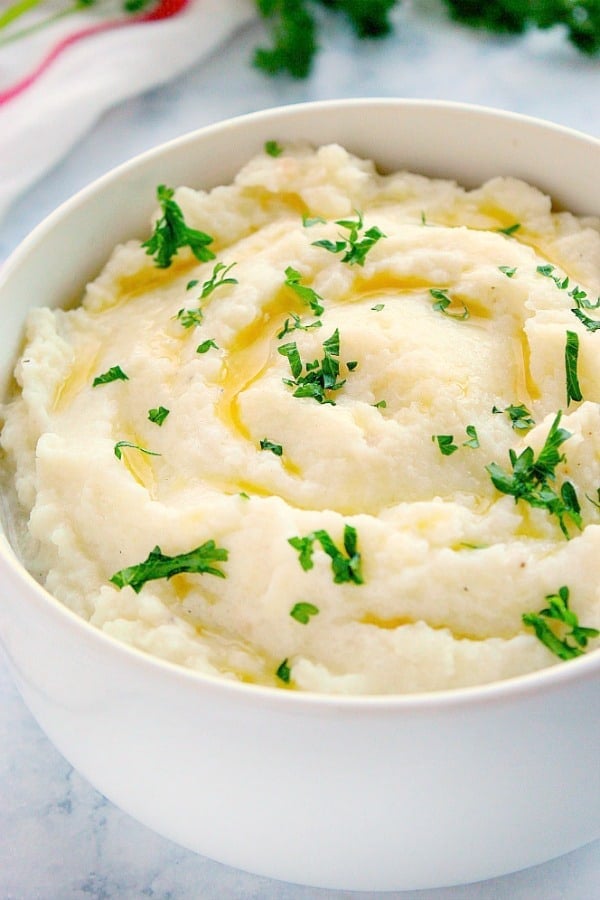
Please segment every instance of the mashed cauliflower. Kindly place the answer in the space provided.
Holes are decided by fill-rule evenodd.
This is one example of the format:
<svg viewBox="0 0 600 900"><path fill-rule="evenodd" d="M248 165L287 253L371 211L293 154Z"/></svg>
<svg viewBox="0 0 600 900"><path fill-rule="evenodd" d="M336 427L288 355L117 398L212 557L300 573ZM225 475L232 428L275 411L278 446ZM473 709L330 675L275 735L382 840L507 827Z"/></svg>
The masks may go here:
<svg viewBox="0 0 600 900"><path fill-rule="evenodd" d="M203 233L196 256L184 240L168 262L136 240L118 247L76 310L36 309L28 319L25 348L15 370L19 390L3 408L2 445L28 529L21 551L29 568L58 600L111 636L185 667L243 681L317 692L375 694L440 690L503 679L561 662L548 630L569 657L593 650L598 638L539 612L566 598L578 627L600 628L600 335L593 330L600 287L600 221L552 211L549 197L513 178L495 178L476 190L403 172L382 177L371 164L334 145L314 150L302 146L262 153L242 170L232 185L205 192L182 187L164 194L155 222L168 242L167 205L182 228Z"/></svg>

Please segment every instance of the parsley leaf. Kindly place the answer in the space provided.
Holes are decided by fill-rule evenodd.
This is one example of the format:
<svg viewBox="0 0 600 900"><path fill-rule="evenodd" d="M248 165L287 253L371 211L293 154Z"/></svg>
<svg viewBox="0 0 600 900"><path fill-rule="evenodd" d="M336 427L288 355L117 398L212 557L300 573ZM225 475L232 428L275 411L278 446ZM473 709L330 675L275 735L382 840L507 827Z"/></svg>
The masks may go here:
<svg viewBox="0 0 600 900"><path fill-rule="evenodd" d="M202 545L186 553L173 556L163 555L158 545L152 550L146 560L140 563L120 570L109 579L120 589L126 586L130 586L138 594L147 581L165 578L169 579L179 573L189 573L210 574L222 578L226 577L222 570L211 565L216 562L228 560L228 551L217 547L214 540L209 540Z"/></svg>
<svg viewBox="0 0 600 900"><path fill-rule="evenodd" d="M200 299L203 299L210 295L214 290L221 286L228 284L238 284L237 279L230 277L226 277L227 273L237 264L234 262L227 266L223 262L218 262L214 268L211 277L203 283Z"/></svg>
<svg viewBox="0 0 600 900"><path fill-rule="evenodd" d="M579 503L574 486L568 481L563 483L558 494L552 485L556 478L555 467L566 459L559 449L571 436L571 432L559 427L562 412L558 411L537 459L532 448L527 446L518 456L512 448L509 453L512 472L506 472L494 462L485 467L496 489L502 493L514 496L516 503L521 500L533 507L545 509L557 518L564 536L568 539L567 518L580 530L582 525Z"/></svg>
<svg viewBox="0 0 600 900"><path fill-rule="evenodd" d="M287 684L290 682L291 676L291 670L288 663L288 657L281 662L275 673L277 678Z"/></svg>
<svg viewBox="0 0 600 900"><path fill-rule="evenodd" d="M274 443L270 441L266 438L260 440L260 446L261 450L269 450L275 455L281 457L283 452L282 445Z"/></svg>
<svg viewBox="0 0 600 900"><path fill-rule="evenodd" d="M201 324L203 319L203 312L200 308L190 309L181 308L178 312L176 316L177 319L184 328L190 328Z"/></svg>
<svg viewBox="0 0 600 900"><path fill-rule="evenodd" d="M319 611L318 607L308 602L297 602L290 611L290 616L300 623L303 624L308 624L311 616L317 615Z"/></svg>
<svg viewBox="0 0 600 900"><path fill-rule="evenodd" d="M315 291L311 288L300 284L301 274L291 266L288 266L285 271L286 279L284 283L287 287L291 288L302 301L308 305L316 316L321 315L324 311L324 307L320 304L323 298Z"/></svg>
<svg viewBox="0 0 600 900"><path fill-rule="evenodd" d="M496 229L497 232L509 236L511 236L517 232L521 227L521 223L514 223L509 226L501 228Z"/></svg>
<svg viewBox="0 0 600 900"><path fill-rule="evenodd" d="M299 561L304 571L312 569L314 565L312 557L315 542L320 543L322 550L330 557L334 583L342 583L351 582L357 584L362 584L361 556L357 548L357 533L355 528L345 523L344 529L343 542L345 554L337 547L326 530L316 530L303 537L295 537L288 539L288 543L299 552Z"/></svg>
<svg viewBox="0 0 600 900"><path fill-rule="evenodd" d="M509 278L512 278L516 274L517 268L508 266L498 266L499 270Z"/></svg>
<svg viewBox="0 0 600 900"><path fill-rule="evenodd" d="M437 441L440 452L445 456L451 455L459 449L458 445L454 444L454 439L453 435L448 435L440 434L438 435L432 435L432 441Z"/></svg>
<svg viewBox="0 0 600 900"><path fill-rule="evenodd" d="M535 423L529 411L523 403L516 405L510 405L503 409L499 409L495 405L492 409L492 413L497 414L507 413L511 422L512 426L515 431L527 431L534 427Z"/></svg>
<svg viewBox="0 0 600 900"><path fill-rule="evenodd" d="M430 289L429 292L436 302L433 303L433 309L453 319L464 320L469 318L470 312L463 302L463 312L449 312L448 309L452 302L445 291L438 289Z"/></svg>
<svg viewBox="0 0 600 900"><path fill-rule="evenodd" d="M199 345L196 349L196 353L202 354L206 353L209 349L213 348L216 349L220 349L216 343L213 339L207 339Z"/></svg>
<svg viewBox="0 0 600 900"><path fill-rule="evenodd" d="M303 324L299 316L294 313L290 313L290 317L286 318L283 329L277 334L277 338L281 339L288 334L295 330L307 331L322 327L322 322L318 319L311 323Z"/></svg>
<svg viewBox="0 0 600 900"><path fill-rule="evenodd" d="M326 219L320 216L303 216L302 221L303 227L312 227L317 224L326 224Z"/></svg>
<svg viewBox="0 0 600 900"><path fill-rule="evenodd" d="M566 335L565 356L566 383L567 397L567 407L573 399L573 401L580 401L583 399L579 383L577 370L579 349L579 337L576 332L567 331Z"/></svg>
<svg viewBox="0 0 600 900"><path fill-rule="evenodd" d="M277 141L273 140L269 140L265 142L264 147L265 152L271 157L276 158L280 156L283 152L283 148Z"/></svg>
<svg viewBox="0 0 600 900"><path fill-rule="evenodd" d="M119 365L110 368L104 373L94 378L92 385L92 387L112 382L117 380L121 380L125 381L130 379L128 377Z"/></svg>
<svg viewBox="0 0 600 900"><path fill-rule="evenodd" d="M323 342L324 357L321 361L315 361L303 364L295 342L282 345L278 348L278 352L287 358L291 369L292 379L283 379L285 384L296 388L292 396L300 398L305 397L312 398L322 404L335 405L335 401L330 397L328 393L341 389L345 383L345 378L338 382L339 372L339 332L337 328L330 337ZM304 367L305 373L301 374Z"/></svg>
<svg viewBox="0 0 600 900"><path fill-rule="evenodd" d="M122 460L122 448L129 448L137 450L147 455L160 456L160 453L153 451L126 440L123 440L116 443L113 448L114 454L118 460Z"/></svg>
<svg viewBox="0 0 600 900"><path fill-rule="evenodd" d="M563 660L568 660L583 654L590 638L598 637L600 633L598 629L580 626L577 615L569 608L569 590L568 586L561 586L556 594L547 595L548 606L537 613L527 613L522 616L524 624L533 628L539 640L552 652ZM558 633L556 626L551 628L550 622L561 623L562 627ZM565 626L571 629L567 632Z"/></svg>
<svg viewBox="0 0 600 900"><path fill-rule="evenodd" d="M574 308L570 310L582 323L588 331L593 332L600 330L600 320L594 320L587 316L580 308Z"/></svg>
<svg viewBox="0 0 600 900"><path fill-rule="evenodd" d="M215 240L209 235L186 225L183 214L178 204L173 200L174 190L163 185L159 185L157 189L157 197L162 210L162 214L155 223L153 235L141 245L146 249L147 255L153 256L157 268L167 268L171 265L173 257L178 254L179 249L188 247L197 259L202 262L214 259L215 255L207 246Z"/></svg>
<svg viewBox="0 0 600 900"><path fill-rule="evenodd" d="M478 449L480 446L478 436L475 425L466 425L466 432L468 439L461 445L474 449Z"/></svg>
<svg viewBox="0 0 600 900"><path fill-rule="evenodd" d="M153 408L148 411L148 419L155 424L162 427L162 425L169 414L170 410L162 406L157 407L159 408Z"/></svg>
<svg viewBox="0 0 600 900"><path fill-rule="evenodd" d="M335 223L349 232L348 236L334 242L326 239L313 242L313 246L320 247L332 253L344 253L340 260L351 265L355 264L363 266L368 252L380 239L387 237L377 226L373 226L360 235L363 228L363 221L362 214L358 212L356 220L345 219L337 220Z"/></svg>

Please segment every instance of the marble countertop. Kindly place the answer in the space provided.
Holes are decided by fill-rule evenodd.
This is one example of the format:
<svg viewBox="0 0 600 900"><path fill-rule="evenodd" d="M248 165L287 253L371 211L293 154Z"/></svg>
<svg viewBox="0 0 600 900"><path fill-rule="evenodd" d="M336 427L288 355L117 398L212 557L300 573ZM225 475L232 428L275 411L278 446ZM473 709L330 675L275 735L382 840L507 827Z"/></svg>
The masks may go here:
<svg viewBox="0 0 600 900"><path fill-rule="evenodd" d="M257 109L301 101L356 96L399 96L446 99L492 106L541 117L600 136L600 60L589 60L577 54L556 30L513 39L475 33L448 22L436 0L406 2L395 12L396 35L382 42L358 42L342 23L326 16L322 50L311 78L301 83L285 78L271 80L250 68L247 60L265 36L258 22L243 29L207 60L167 85L116 107L104 116L66 158L14 205L0 229L0 263L44 215L80 188L120 162L156 144L211 122ZM400 897L406 900L587 900L597 895L600 878L600 841L533 869L470 886L396 894L355 894L287 885L233 870L180 848L138 824L103 798L66 763L45 737L22 702L0 657L0 897L4 900L65 900L69 898L142 898L277 898L281 900L337 900L344 897Z"/></svg>

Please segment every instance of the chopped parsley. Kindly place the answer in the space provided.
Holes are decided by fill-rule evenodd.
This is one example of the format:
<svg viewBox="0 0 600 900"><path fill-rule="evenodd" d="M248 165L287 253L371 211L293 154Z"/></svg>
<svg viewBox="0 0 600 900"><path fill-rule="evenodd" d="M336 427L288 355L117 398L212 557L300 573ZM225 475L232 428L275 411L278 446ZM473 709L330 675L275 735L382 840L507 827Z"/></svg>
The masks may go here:
<svg viewBox="0 0 600 900"><path fill-rule="evenodd" d="M570 310L580 321L588 331L593 332L600 330L600 320L595 320L586 315L580 308L574 308Z"/></svg>
<svg viewBox="0 0 600 900"><path fill-rule="evenodd" d="M521 223L514 223L509 226L501 228L496 229L497 232L509 236L511 236L517 232L521 227Z"/></svg>
<svg viewBox="0 0 600 900"><path fill-rule="evenodd" d="M148 410L148 419L153 423L159 426L163 426L162 425L169 414L170 410L160 405L159 407Z"/></svg>
<svg viewBox="0 0 600 900"><path fill-rule="evenodd" d="M339 380L339 332L337 328L330 337L323 342L324 357L321 361L315 361L303 364L295 342L281 345L277 351L288 359L293 379L282 379L286 385L296 388L292 396L300 398L304 397L311 398L322 404L335 405L335 401L329 396L330 392L336 391L342 388L345 383L345 379Z"/></svg>
<svg viewBox="0 0 600 900"><path fill-rule="evenodd" d="M363 225L363 216L358 211L356 220L346 219L336 220L335 223L349 232L348 236L334 242L326 239L313 242L314 246L320 247L332 253L344 253L340 260L351 265L356 264L364 267L366 255L378 241L386 236L377 226L373 226L362 233Z"/></svg>
<svg viewBox="0 0 600 900"><path fill-rule="evenodd" d="M495 405L492 409L492 413L497 414L506 413L511 421L512 428L516 431L527 431L535 426L535 422L531 415L530 411L526 408L524 404L510 405L503 409L499 409Z"/></svg>
<svg viewBox="0 0 600 900"><path fill-rule="evenodd" d="M311 288L300 284L301 273L296 270L292 267L288 266L285 271L286 279L284 283L287 287L291 288L302 301L308 305L316 316L320 315L324 312L324 308L321 302L323 299L318 293Z"/></svg>
<svg viewBox="0 0 600 900"><path fill-rule="evenodd" d="M473 449L478 449L480 446L478 436L475 425L467 425L466 428L467 440L461 446L469 447Z"/></svg>
<svg viewBox="0 0 600 900"><path fill-rule="evenodd" d="M565 460L565 456L560 451L560 447L571 437L571 433L558 426L563 412L559 411L554 419L542 448L536 459L533 449L528 446L518 455L511 447L509 454L512 471L506 472L494 462L485 467L496 489L502 493L513 496L516 503L521 500L533 507L547 510L550 514L555 516L565 537L569 538L567 520L581 530L582 525L580 506L575 489L570 481L564 481L558 493L554 487L557 465Z"/></svg>
<svg viewBox="0 0 600 900"><path fill-rule="evenodd" d="M445 456L450 456L459 449L457 444L455 444L453 435L438 434L440 435L432 435L432 440L433 442L437 441L440 452Z"/></svg>
<svg viewBox="0 0 600 900"><path fill-rule="evenodd" d="M534 629L537 637L550 651L563 660L568 660L583 654L590 638L598 637L600 633L597 629L579 625L578 616L569 606L569 590L568 586L561 586L556 594L547 595L548 606L537 613L523 613L522 620L524 624ZM570 627L570 631L565 630Z"/></svg>
<svg viewBox="0 0 600 900"><path fill-rule="evenodd" d="M283 152L283 148L277 141L273 140L269 140L265 142L264 147L265 152L271 157L276 158L280 156Z"/></svg>
<svg viewBox="0 0 600 900"><path fill-rule="evenodd" d="M346 366L347 368L350 372L355 370L358 366L358 361L354 360L346 362Z"/></svg>
<svg viewBox="0 0 600 900"><path fill-rule="evenodd" d="M196 279L191 279L186 285L186 290L188 291L192 289L198 285L200 280Z"/></svg>
<svg viewBox="0 0 600 900"><path fill-rule="evenodd" d="M583 309L594 310L600 308L600 296L593 302L590 300L586 292L577 285L574 285L568 293L568 296L573 299L578 310ZM536 271L540 274L551 279L560 290L567 290L570 285L570 280L568 276L557 273L556 268L551 264L544 264L537 267ZM571 311L580 318L576 310ZM594 327L588 330L596 330Z"/></svg>
<svg viewBox="0 0 600 900"><path fill-rule="evenodd" d="M291 676L291 671L290 667L288 663L288 657L281 662L275 673L276 677L280 679L283 682L287 684L290 682Z"/></svg>
<svg viewBox="0 0 600 900"><path fill-rule="evenodd" d="M261 450L269 450L275 455L281 457L283 452L282 445L274 443L270 441L266 438L260 440L260 446Z"/></svg>
<svg viewBox="0 0 600 900"><path fill-rule="evenodd" d="M190 309L181 308L178 312L176 316L177 319L184 328L188 328L200 325L203 319L203 312L200 308Z"/></svg>
<svg viewBox="0 0 600 900"><path fill-rule="evenodd" d="M308 602L297 602L290 611L290 616L298 622L302 624L308 624L311 616L317 615L319 611L318 607Z"/></svg>
<svg viewBox="0 0 600 900"><path fill-rule="evenodd" d="M129 379L126 373L122 370L120 366L117 365L110 368L104 373L94 378L92 385L93 387L119 380L125 381Z"/></svg>
<svg viewBox="0 0 600 900"><path fill-rule="evenodd" d="M387 401L383 399L373 404L372 405L376 408L380 408L382 409L387 407Z"/></svg>
<svg viewBox="0 0 600 900"><path fill-rule="evenodd" d="M567 407L573 399L573 401L580 401L583 399L579 383L577 370L579 349L579 337L576 332L567 331L566 335L565 356L566 385L567 395Z"/></svg>
<svg viewBox="0 0 600 900"><path fill-rule="evenodd" d="M445 291L438 289L430 289L429 292L432 297L435 301L433 304L433 309L451 318L461 320L469 319L470 313L466 305L463 303L463 308L462 312L454 312L448 311L452 301Z"/></svg>
<svg viewBox="0 0 600 900"><path fill-rule="evenodd" d="M370 308L373 312L374 311L378 312L383 310L385 305L386 304L380 303L379 303Z"/></svg>
<svg viewBox="0 0 600 900"><path fill-rule="evenodd" d="M294 313L290 313L290 317L286 318L283 329L277 334L277 338L281 339L295 330L308 331L322 327L322 322L318 319L311 323L303 324L300 317Z"/></svg>
<svg viewBox="0 0 600 900"><path fill-rule="evenodd" d="M165 578L169 579L179 573L211 574L221 578L227 577L221 569L214 567L214 563L228 560L228 550L217 547L214 540L209 540L202 545L186 553L173 556L163 555L158 545L152 550L146 560L138 564L119 570L109 580L120 589L126 586L130 586L138 594L147 581Z"/></svg>
<svg viewBox="0 0 600 900"><path fill-rule="evenodd" d="M219 261L214 267L211 277L203 283L200 298L203 299L210 295L216 288L229 284L238 284L237 279L230 277L226 277L229 272L236 265L235 261L228 266Z"/></svg>
<svg viewBox="0 0 600 900"><path fill-rule="evenodd" d="M517 268L508 266L498 266L499 270L509 278L512 278L516 274Z"/></svg>
<svg viewBox="0 0 600 900"><path fill-rule="evenodd" d="M122 450L125 448L129 448L134 449L147 455L158 456L162 454L148 449L129 441L123 440L116 443L113 448L114 454L118 460L122 460Z"/></svg>
<svg viewBox="0 0 600 900"><path fill-rule="evenodd" d="M173 200L174 190L163 185L159 185L157 189L157 197L162 210L162 214L155 223L154 231L150 238L142 244L147 254L153 256L156 268L168 268L181 248L188 247L196 258L202 262L215 258L215 254L208 247L214 240L211 236L201 231L189 227L185 222L183 214L178 204Z"/></svg>
<svg viewBox="0 0 600 900"><path fill-rule="evenodd" d="M357 548L357 536L356 529L345 523L343 538L344 552L337 547L326 530L316 530L303 537L294 537L289 539L288 543L299 552L299 563L306 572L314 567L313 554L315 541L320 543L322 550L330 557L334 583L342 583L351 582L357 584L362 584L361 556Z"/></svg>
<svg viewBox="0 0 600 900"><path fill-rule="evenodd" d="M196 349L196 353L202 354L206 353L209 349L213 348L216 349L220 349L216 343L213 339L207 339L199 345Z"/></svg>
<svg viewBox="0 0 600 900"><path fill-rule="evenodd" d="M320 216L303 216L302 223L304 227L312 227L317 224L326 224L326 219Z"/></svg>

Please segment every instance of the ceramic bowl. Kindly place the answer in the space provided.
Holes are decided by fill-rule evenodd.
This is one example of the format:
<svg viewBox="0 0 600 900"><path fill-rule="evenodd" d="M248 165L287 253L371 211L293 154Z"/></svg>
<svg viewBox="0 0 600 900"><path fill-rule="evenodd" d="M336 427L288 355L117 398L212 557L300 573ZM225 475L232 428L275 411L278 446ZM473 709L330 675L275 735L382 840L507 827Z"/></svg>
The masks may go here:
<svg viewBox="0 0 600 900"><path fill-rule="evenodd" d="M535 673L487 686L415 696L349 697L311 695L228 682L181 669L114 641L61 606L23 569L5 534L0 541L0 635L18 687L36 719L68 761L104 795L141 822L178 843L227 864L274 878L332 888L376 890L428 888L485 879L550 859L600 836L600 652ZM338 142L357 154L374 158L382 170L407 168L429 175L452 177L469 187L497 174L520 176L550 193L557 205L583 214L600 214L600 141L554 125L499 111L437 102L370 99L300 105L264 111L206 128L164 145L116 169L67 202L34 231L3 268L0 278L0 376L5 387L14 362L28 308L40 303L55 305L72 301L103 264L116 241L146 234L157 183L210 187L227 181L268 140Z"/></svg>

